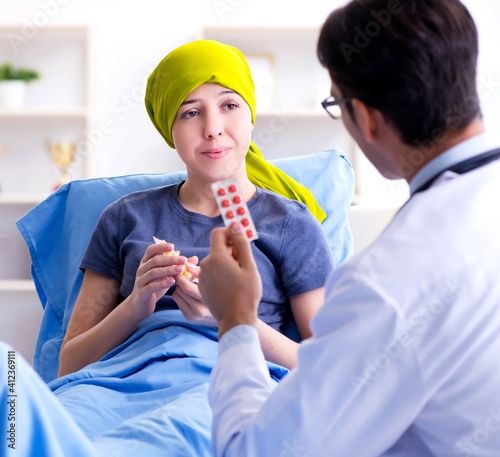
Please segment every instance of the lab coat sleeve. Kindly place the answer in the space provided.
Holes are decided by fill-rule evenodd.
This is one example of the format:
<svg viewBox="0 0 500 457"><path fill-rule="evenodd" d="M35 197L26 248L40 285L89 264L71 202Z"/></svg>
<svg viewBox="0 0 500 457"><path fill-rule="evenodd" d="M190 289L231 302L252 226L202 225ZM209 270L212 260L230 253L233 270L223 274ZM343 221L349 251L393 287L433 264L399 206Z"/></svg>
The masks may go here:
<svg viewBox="0 0 500 457"><path fill-rule="evenodd" d="M344 275L343 279L335 284L335 294L328 287L326 302L314 320L314 337L301 344L297 368L291 371L275 389L269 382L269 373L259 346L257 333L246 330L248 338L238 336L238 326L223 336L232 343L226 343L211 376L209 395L214 414L213 433L216 455L222 457L256 457L265 455L281 457L355 456L359 457L381 455L397 442L411 424L427 399L421 380L419 364L414 352L413 343L393 308L386 304L392 297L382 297L379 289L366 284L362 286L352 276Z"/></svg>
<svg viewBox="0 0 500 457"><path fill-rule="evenodd" d="M214 414L213 431L214 446L217 451L216 455L230 455L234 452L238 455L238 451L227 451L228 446L240 448L247 445L241 444L241 431L245 429L267 399L272 389L268 369L260 345L257 330L251 326L239 326L232 329L221 338L219 353L219 370L213 372L209 390L209 396ZM233 376L233 371L231 367L235 358L239 359L235 369L238 370L246 366L244 377L244 386L240 385L242 378ZM240 388L252 393L250 396L240 394ZM233 438L237 438L236 443L232 444Z"/></svg>

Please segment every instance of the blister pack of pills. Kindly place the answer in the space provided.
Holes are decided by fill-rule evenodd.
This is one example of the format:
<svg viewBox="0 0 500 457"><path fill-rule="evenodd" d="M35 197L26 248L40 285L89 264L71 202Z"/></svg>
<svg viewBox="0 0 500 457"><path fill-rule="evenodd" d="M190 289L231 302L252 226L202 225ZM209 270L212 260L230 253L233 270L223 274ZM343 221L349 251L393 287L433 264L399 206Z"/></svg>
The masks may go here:
<svg viewBox="0 0 500 457"><path fill-rule="evenodd" d="M193 277L193 275L185 268L186 269L180 274L188 279L192 282L196 284L198 283L198 278ZM171 251L165 251L163 254L167 256L174 255L180 256L180 251L178 250L173 250ZM153 239L156 245L157 244L166 243L166 241L160 239L154 236L153 235Z"/></svg>
<svg viewBox="0 0 500 457"><path fill-rule="evenodd" d="M236 178L233 178L217 182L212 184L212 189L223 219L226 226L230 226L234 222L240 223L243 227L247 237L251 241L257 239L258 235L254 223L252 219L245 200L241 192L239 184Z"/></svg>

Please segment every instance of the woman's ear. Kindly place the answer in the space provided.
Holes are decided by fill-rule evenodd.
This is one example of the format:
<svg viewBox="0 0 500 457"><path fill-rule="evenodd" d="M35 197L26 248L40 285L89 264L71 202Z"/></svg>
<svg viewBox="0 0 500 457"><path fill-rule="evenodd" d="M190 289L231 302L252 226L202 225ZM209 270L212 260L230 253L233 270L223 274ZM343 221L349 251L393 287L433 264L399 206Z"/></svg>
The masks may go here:
<svg viewBox="0 0 500 457"><path fill-rule="evenodd" d="M352 105L357 126L367 142L370 143L374 142L377 138L381 128L380 122L383 122L383 118L379 110L369 106L357 98L354 98L351 103Z"/></svg>

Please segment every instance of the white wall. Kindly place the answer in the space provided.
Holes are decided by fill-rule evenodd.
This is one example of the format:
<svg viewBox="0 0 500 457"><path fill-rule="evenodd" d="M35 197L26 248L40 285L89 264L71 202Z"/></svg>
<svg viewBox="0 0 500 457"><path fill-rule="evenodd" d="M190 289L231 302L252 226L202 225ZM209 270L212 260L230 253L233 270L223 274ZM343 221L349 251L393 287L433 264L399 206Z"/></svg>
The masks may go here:
<svg viewBox="0 0 500 457"><path fill-rule="evenodd" d="M97 174L104 175L182 170L182 164L175 153L168 148L150 123L143 105L143 96L147 76L164 55L179 44L198 37L202 26L219 25L319 26L331 10L347 2L343 0L310 0L306 2L292 2L285 0L194 0L185 1L145 0L140 2L128 0L24 0L20 2L3 2L0 6L0 24L22 23L30 27L42 27L47 24L89 24L94 32L94 130L87 133L95 144ZM481 37L481 55L479 69L479 85L487 125L492 127L500 123L500 60L496 55L497 26L493 12L498 0L464 0L479 25ZM406 185L385 182L369 165L364 164L360 170L365 180L365 187L378 190L371 193L376 199L391 200L391 196L400 196L406 192ZM112 127L110 133L103 133L99 126L102 121L108 121Z"/></svg>
<svg viewBox="0 0 500 457"><path fill-rule="evenodd" d="M94 34L94 77L95 129L88 134L94 144L98 175L109 175L146 172L175 171L182 168L182 164L175 153L169 149L151 124L144 108L143 96L147 77L164 55L177 46L200 36L201 27L208 25L319 25L330 9L320 0L309 1L307 6L292 7L289 2L283 0L272 2L241 0L191 0L186 2L158 0L131 1L107 0L103 2L95 0L26 0L0 6L0 22L5 23L16 23L37 24L48 17L48 24L87 23L92 27ZM112 132L103 133L99 126L104 120L112 124Z"/></svg>

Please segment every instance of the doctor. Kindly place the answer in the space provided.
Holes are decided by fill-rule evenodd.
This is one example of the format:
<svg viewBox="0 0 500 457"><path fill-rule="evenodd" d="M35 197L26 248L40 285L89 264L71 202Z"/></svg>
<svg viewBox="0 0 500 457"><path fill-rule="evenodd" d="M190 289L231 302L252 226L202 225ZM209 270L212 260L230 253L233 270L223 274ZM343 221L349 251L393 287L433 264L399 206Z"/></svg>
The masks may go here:
<svg viewBox="0 0 500 457"><path fill-rule="evenodd" d="M312 323L313 336L300 345L298 366L272 391L255 327L261 284L249 246L239 226L212 231L211 253L201 264L200 289L219 325L220 358L211 376L210 399L214 414L213 432L216 456L330 457L397 456L413 457L461 455L499 456L500 448L500 214L497 207L500 194L500 148L485 132L476 90L477 32L468 10L457 0L422 0L416 1L356 0L333 12L322 27L317 54L331 76L331 96L322 104L335 119L341 110L343 123L374 165L387 178L405 178L410 185L411 197L374 244L335 271L328 279L325 301Z"/></svg>

